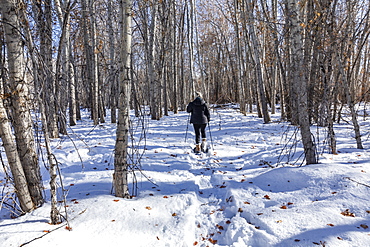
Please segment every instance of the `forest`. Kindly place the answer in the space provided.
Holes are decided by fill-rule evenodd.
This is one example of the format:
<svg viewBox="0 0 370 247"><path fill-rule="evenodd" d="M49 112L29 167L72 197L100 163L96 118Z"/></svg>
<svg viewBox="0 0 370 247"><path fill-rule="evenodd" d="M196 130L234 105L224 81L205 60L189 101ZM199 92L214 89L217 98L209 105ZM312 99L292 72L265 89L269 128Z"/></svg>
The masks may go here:
<svg viewBox="0 0 370 247"><path fill-rule="evenodd" d="M201 91L211 107L219 107L231 103L238 105L238 111L245 116L255 112L266 126L272 122L271 115L279 112L281 120L299 128L304 154L305 164L318 164L317 145L310 128L314 124L327 129L329 153L337 154L336 135L334 125L343 121L343 111L348 109L353 133L357 149L363 149L362 133L358 121L358 104L369 101L370 2L353 0L211 0L122 0L118 1L92 0L0 0L0 81L1 89L0 112L0 136L6 157L2 158L3 169L13 186L17 199L16 207L24 213L33 211L45 202L40 167L43 163L47 163L50 179L51 192L57 190L58 163L49 145L52 141L68 134L70 129L81 120L81 111L87 110L94 126L105 123L108 113L110 122L117 124L114 158L114 188L117 197L130 198L126 173L130 168L127 156L131 123L129 112L133 111L136 118L149 113L151 120L159 120L171 113L179 114L193 98L196 91ZM53 223L59 222L58 210L54 207L51 218ZM57 205L56 193L51 193L51 204ZM39 153L46 152L46 160L41 160Z"/></svg>

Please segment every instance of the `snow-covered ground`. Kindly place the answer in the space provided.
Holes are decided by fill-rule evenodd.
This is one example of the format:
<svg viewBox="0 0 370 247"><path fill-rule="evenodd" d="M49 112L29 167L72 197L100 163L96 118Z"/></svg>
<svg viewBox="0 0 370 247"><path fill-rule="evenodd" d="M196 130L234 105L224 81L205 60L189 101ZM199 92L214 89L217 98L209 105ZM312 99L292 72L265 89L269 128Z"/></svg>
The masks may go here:
<svg viewBox="0 0 370 247"><path fill-rule="evenodd" d="M99 247L132 246L167 246L171 247L200 246L234 246L273 247L300 246L361 247L370 246L370 180L369 142L368 138L370 128L361 116L361 127L365 149L357 150L351 125L343 122L336 127L339 155L331 155L327 151L324 129L313 127L318 147L320 164L301 166L301 161L296 162L302 151L297 129L285 122L279 122L279 115L272 116L272 123L266 124L254 114L242 115L231 108L213 110L211 126L207 131L209 144L214 147L210 154L195 155L189 150L194 140L192 125L187 124L188 114L184 112L164 117L158 121L132 118L135 134L132 141L138 147L132 150L134 161L142 154L142 159L134 176L129 177L131 182L136 181L135 186L130 186L131 192L135 189L136 196L131 199L116 198L112 193L113 155L116 125L108 122L94 128L86 112L83 120L69 130L70 136L53 141L53 150L60 165L63 184L67 194L68 226L65 222L56 226L48 224L50 211L48 173L43 167L43 176L47 201L43 207L21 217L11 219L8 211L1 209L0 214L0 246L5 247L25 245L30 247L83 246ZM0 169L0 187L5 186L4 171ZM140 125L145 122L146 133L142 132ZM64 208L61 202L60 209L63 214Z"/></svg>

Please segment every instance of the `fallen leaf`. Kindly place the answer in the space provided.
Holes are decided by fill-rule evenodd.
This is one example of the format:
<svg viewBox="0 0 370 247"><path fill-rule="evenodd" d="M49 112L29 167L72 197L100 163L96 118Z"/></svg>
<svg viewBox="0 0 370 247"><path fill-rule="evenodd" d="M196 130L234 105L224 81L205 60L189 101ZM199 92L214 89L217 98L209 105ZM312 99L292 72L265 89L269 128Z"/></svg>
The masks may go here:
<svg viewBox="0 0 370 247"><path fill-rule="evenodd" d="M151 210L152 208L148 206L144 208L148 209L146 210Z"/></svg>
<svg viewBox="0 0 370 247"><path fill-rule="evenodd" d="M232 221L228 220L224 223L229 224L231 224L231 222Z"/></svg>
<svg viewBox="0 0 370 247"><path fill-rule="evenodd" d="M293 205L295 203L289 202L288 201L287 205Z"/></svg>
<svg viewBox="0 0 370 247"><path fill-rule="evenodd" d="M243 210L244 209L240 208L239 207L238 212L243 212Z"/></svg>
<svg viewBox="0 0 370 247"><path fill-rule="evenodd" d="M298 239L293 240L296 242L300 242L300 240Z"/></svg>
<svg viewBox="0 0 370 247"><path fill-rule="evenodd" d="M244 204L248 204L249 206L250 203L246 201L245 200Z"/></svg>
<svg viewBox="0 0 370 247"><path fill-rule="evenodd" d="M340 213L344 216L355 217L354 213L349 212L349 209L347 209L344 211Z"/></svg>
<svg viewBox="0 0 370 247"><path fill-rule="evenodd" d="M50 230L45 230L42 232L46 233L50 233Z"/></svg>
<svg viewBox="0 0 370 247"><path fill-rule="evenodd" d="M329 226L334 227L334 224L326 224Z"/></svg>
<svg viewBox="0 0 370 247"><path fill-rule="evenodd" d="M168 196L163 196L163 198L168 198Z"/></svg>
<svg viewBox="0 0 370 247"><path fill-rule="evenodd" d="M66 226L65 229L69 231L73 230L72 229L72 227Z"/></svg>
<svg viewBox="0 0 370 247"><path fill-rule="evenodd" d="M265 195L264 198L268 200L270 200L270 197L267 195Z"/></svg>
<svg viewBox="0 0 370 247"><path fill-rule="evenodd" d="M263 213L257 213L258 216L263 215Z"/></svg>
<svg viewBox="0 0 370 247"><path fill-rule="evenodd" d="M213 240L212 238L207 239L209 240L209 242L213 243L211 244L216 244L217 242L217 240Z"/></svg>
<svg viewBox="0 0 370 247"><path fill-rule="evenodd" d="M112 201L117 202L119 201L119 199L115 199Z"/></svg>
<svg viewBox="0 0 370 247"><path fill-rule="evenodd" d="M175 213L173 213L172 216L177 216L177 214Z"/></svg>
<svg viewBox="0 0 370 247"><path fill-rule="evenodd" d="M196 240L193 244L193 246L199 245L198 244L198 242Z"/></svg>
<svg viewBox="0 0 370 247"><path fill-rule="evenodd" d="M338 240L344 240L340 237L337 237Z"/></svg>
<svg viewBox="0 0 370 247"><path fill-rule="evenodd" d="M287 206L284 205L279 208L283 209L287 209Z"/></svg>
<svg viewBox="0 0 370 247"><path fill-rule="evenodd" d="M158 241L159 240L160 240L158 236L156 237Z"/></svg>
<svg viewBox="0 0 370 247"><path fill-rule="evenodd" d="M216 227L221 230L224 230L223 226L217 224Z"/></svg>
<svg viewBox="0 0 370 247"><path fill-rule="evenodd" d="M278 220L278 221L275 222L277 223L282 223L282 220Z"/></svg>
<svg viewBox="0 0 370 247"><path fill-rule="evenodd" d="M369 227L365 224L361 224L360 226L364 229L368 229Z"/></svg>

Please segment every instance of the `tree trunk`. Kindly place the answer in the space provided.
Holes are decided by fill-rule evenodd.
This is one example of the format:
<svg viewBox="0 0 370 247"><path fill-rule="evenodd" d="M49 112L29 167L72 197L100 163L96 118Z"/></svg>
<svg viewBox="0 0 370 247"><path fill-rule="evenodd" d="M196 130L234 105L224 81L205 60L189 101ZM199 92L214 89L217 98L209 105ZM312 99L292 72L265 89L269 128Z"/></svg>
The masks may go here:
<svg viewBox="0 0 370 247"><path fill-rule="evenodd" d="M236 42L237 69L236 77L238 89L238 98L240 106L240 112L244 115L246 115L246 106L244 85L244 81L243 76L245 69L244 70L244 65L242 59L242 54L240 42L241 38L240 39L239 22L237 17L238 7L238 1L234 0L234 26L236 38ZM243 13L244 22L246 21Z"/></svg>
<svg viewBox="0 0 370 247"><path fill-rule="evenodd" d="M148 41L148 75L150 91L150 104L151 120L158 120L160 119L159 88L159 81L156 64L156 56L158 32L158 19L157 8L159 7L155 3L151 8L151 21L149 34Z"/></svg>
<svg viewBox="0 0 370 247"><path fill-rule="evenodd" d="M39 71L35 71L35 73L39 73L39 78L43 80L40 84L46 85L45 90L41 91L41 97L44 102L46 109L48 113L47 115L49 132L52 138L59 138L59 133L57 119L56 109L58 104L56 102L56 91L55 78L53 74L53 68L52 25L52 5L50 0L45 1L33 1L33 7L36 23L37 31L40 41L40 45L39 52L42 59L43 65L40 65ZM36 85L36 90L40 90L40 85ZM26 17L26 14L23 15Z"/></svg>
<svg viewBox="0 0 370 247"><path fill-rule="evenodd" d="M357 146L357 149L363 149L363 148L360 131L360 127L358 123L356 110L355 109L352 93L352 90L350 90L349 82L345 75L345 72L342 64L344 64L339 55L337 51L338 62L338 66L340 70L343 85L346 98L347 104L350 110L352 122L353 124L355 134L355 138Z"/></svg>
<svg viewBox="0 0 370 247"><path fill-rule="evenodd" d="M26 177L29 190L33 202L36 207L42 205L44 201L42 193L43 191L40 170L34 140L33 124L30 112L29 95L29 84L25 81L23 72L25 69L24 61L23 57L24 53L22 37L20 32L21 28L18 16L21 16L16 11L22 8L13 1L7 0L1 0L0 2L2 7L3 21L7 23L4 27L5 33L5 37L7 44L8 68L9 74L9 86L11 93L11 115L14 121L14 129L19 157Z"/></svg>
<svg viewBox="0 0 370 247"><path fill-rule="evenodd" d="M117 87L117 80L115 68L115 42L113 25L112 16L113 14L112 1L108 1L107 4L107 11L108 13L107 20L109 44L109 74L108 76L110 84L110 94L109 98L111 113L111 123L116 123L117 121L117 97L118 99L117 92L118 92Z"/></svg>
<svg viewBox="0 0 370 247"><path fill-rule="evenodd" d="M245 2L246 9L248 14L248 24L253 48L254 58L256 69L256 73L258 89L258 97L259 103L261 107L261 111L264 121L264 123L268 123L270 122L270 118L268 110L267 102L265 92L265 87L263 82L261 62L259 52L259 43L256 36L255 31L254 22L254 18L252 10L250 8L251 4L250 0L249 0Z"/></svg>
<svg viewBox="0 0 370 247"><path fill-rule="evenodd" d="M308 110L308 94L305 68L303 64L304 50L304 45L302 33L303 33L298 18L298 10L296 1L292 0L287 0L288 8L288 14L290 22L291 34L290 32L291 46L291 65L292 79L294 83L295 91L297 92L298 112L298 116L300 129L305 156L307 164L316 164L317 162L316 150L315 145L312 139L312 135L310 130L310 126Z"/></svg>
<svg viewBox="0 0 370 247"><path fill-rule="evenodd" d="M10 127L9 121L6 110L3 103L3 99L0 99L0 137L2 141L13 177L15 190L20 204L21 209L25 212L29 212L34 209L34 205L32 201L30 193L27 185L27 181L24 172L16 147L14 138L12 134L11 125Z"/></svg>
<svg viewBox="0 0 370 247"><path fill-rule="evenodd" d="M127 157L128 137L129 129L129 111L130 95L131 91L130 87L131 83L131 28L132 8L132 4L131 0L122 0L120 8L120 18L122 22L121 27L121 53L120 76L120 85L119 106L118 123L116 135L115 154L115 158L114 163L115 167L114 176L114 185L116 196L124 198L130 198L128 187L127 174L128 170Z"/></svg>

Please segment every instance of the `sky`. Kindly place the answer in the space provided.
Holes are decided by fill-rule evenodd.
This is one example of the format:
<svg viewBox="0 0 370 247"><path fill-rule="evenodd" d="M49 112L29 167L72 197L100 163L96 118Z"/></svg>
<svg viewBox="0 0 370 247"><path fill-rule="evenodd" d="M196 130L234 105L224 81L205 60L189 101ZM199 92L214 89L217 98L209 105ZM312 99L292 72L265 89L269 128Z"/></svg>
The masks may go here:
<svg viewBox="0 0 370 247"><path fill-rule="evenodd" d="M328 152L325 129L313 125L312 131L315 136L320 164L302 165L302 149L297 128L281 120L279 114L272 115L272 123L266 124L255 114L242 115L234 107L212 108L211 120L207 133L209 153L193 154L194 140L193 126L187 122L189 115L185 112L164 116L161 120L137 119L132 115L133 130L131 138L135 147L131 149L136 170L129 175L131 199L115 198L112 182L116 125L111 123L108 114L106 123L94 127L87 111L83 113L83 120L69 129L69 135L52 141L53 151L58 161L61 174L58 184L63 184L65 194L59 191L58 207L64 219L60 225L50 225L49 172L42 166L46 202L43 206L23 216L12 218L10 213L4 206L0 212L0 247L21 246L37 247L56 246L141 246L183 247L188 246L240 246L265 247L308 246L363 247L370 246L370 215L369 140L368 117L359 117L365 150L356 149L353 129L348 119L335 126L339 155L333 155ZM3 167L0 171L0 185L2 192L11 189L5 182ZM145 123L144 131L139 123ZM347 115L344 111L344 121Z"/></svg>

